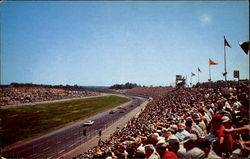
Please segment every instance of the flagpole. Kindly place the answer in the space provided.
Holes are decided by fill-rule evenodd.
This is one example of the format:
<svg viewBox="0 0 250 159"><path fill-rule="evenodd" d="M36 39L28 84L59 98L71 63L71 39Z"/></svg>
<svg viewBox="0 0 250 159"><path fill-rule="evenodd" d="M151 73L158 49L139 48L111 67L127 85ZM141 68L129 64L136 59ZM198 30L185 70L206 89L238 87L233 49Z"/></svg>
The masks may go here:
<svg viewBox="0 0 250 159"><path fill-rule="evenodd" d="M191 87L192 85L192 73L191 75Z"/></svg>
<svg viewBox="0 0 250 159"><path fill-rule="evenodd" d="M209 63L209 82L211 82L211 65Z"/></svg>
<svg viewBox="0 0 250 159"><path fill-rule="evenodd" d="M199 82L199 67L198 69L198 84Z"/></svg>
<svg viewBox="0 0 250 159"><path fill-rule="evenodd" d="M224 61L225 73L224 71L225 75L225 81L227 81L227 77L226 66L226 57L225 44L225 35L224 37Z"/></svg>
<svg viewBox="0 0 250 159"><path fill-rule="evenodd" d="M185 84L189 85L187 83L187 76L186 74ZM184 78L184 77L183 76L183 78Z"/></svg>

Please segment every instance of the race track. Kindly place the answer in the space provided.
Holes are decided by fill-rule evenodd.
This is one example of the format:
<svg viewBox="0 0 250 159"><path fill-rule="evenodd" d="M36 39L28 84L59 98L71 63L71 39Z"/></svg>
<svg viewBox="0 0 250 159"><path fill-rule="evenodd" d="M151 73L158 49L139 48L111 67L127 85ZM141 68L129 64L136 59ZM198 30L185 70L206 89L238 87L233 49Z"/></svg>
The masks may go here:
<svg viewBox="0 0 250 159"><path fill-rule="evenodd" d="M73 149L93 137L97 135L100 130L103 130L109 126L123 116L145 101L145 98L140 98L133 96L128 96L131 100L131 101L121 105L120 106L127 109L125 113L120 113L118 107L112 109L117 111L113 114L109 114L110 110L104 112L96 115L87 119L80 121L70 126L65 127L38 138L34 139L30 141L16 146L6 151L2 152L2 156L8 158L53 158L58 157L63 154ZM93 126L83 127L83 123L87 120L94 120Z"/></svg>

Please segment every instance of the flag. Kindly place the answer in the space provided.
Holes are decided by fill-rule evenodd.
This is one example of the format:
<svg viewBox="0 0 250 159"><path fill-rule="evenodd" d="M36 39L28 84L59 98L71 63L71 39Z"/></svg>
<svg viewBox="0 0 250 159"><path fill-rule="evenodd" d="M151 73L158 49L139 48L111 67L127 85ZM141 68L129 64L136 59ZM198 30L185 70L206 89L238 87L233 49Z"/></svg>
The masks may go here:
<svg viewBox="0 0 250 159"><path fill-rule="evenodd" d="M195 76L195 74L191 72L191 76Z"/></svg>
<svg viewBox="0 0 250 159"><path fill-rule="evenodd" d="M239 42L239 44L243 51L247 54L248 54L249 48L249 41L245 41L247 42Z"/></svg>
<svg viewBox="0 0 250 159"><path fill-rule="evenodd" d="M209 60L209 65L217 65L219 64L215 62L210 59Z"/></svg>
<svg viewBox="0 0 250 159"><path fill-rule="evenodd" d="M199 67L198 68L198 72L202 72Z"/></svg>
<svg viewBox="0 0 250 159"><path fill-rule="evenodd" d="M227 41L224 35L224 46L227 46L231 48L231 47Z"/></svg>

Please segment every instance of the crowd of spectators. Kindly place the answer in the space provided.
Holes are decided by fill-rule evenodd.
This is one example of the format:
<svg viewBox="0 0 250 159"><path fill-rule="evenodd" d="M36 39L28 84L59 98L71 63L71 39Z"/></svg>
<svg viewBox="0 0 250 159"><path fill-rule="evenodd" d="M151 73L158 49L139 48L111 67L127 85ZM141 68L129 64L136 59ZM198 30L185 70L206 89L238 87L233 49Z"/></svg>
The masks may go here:
<svg viewBox="0 0 250 159"><path fill-rule="evenodd" d="M129 89L128 89L124 92L123 93L140 96L150 97L154 97L152 98L158 97L162 94L168 93L170 91L175 89L172 87L135 87L137 88Z"/></svg>
<svg viewBox="0 0 250 159"><path fill-rule="evenodd" d="M226 86L220 87L221 86L206 88L182 88L174 90L163 91L164 88L156 94L154 90L148 88L146 94L154 97L153 99L139 115L128 122L126 126L121 129L117 129L115 133L111 135L109 139L101 142L96 146L92 148L88 151L73 158L103 158L107 159L128 158L146 158L150 159L167 158L191 158L195 159L200 158L249 158L250 143L249 134L250 127L249 122L249 88L245 85L237 85L227 84ZM146 93L145 88L142 93Z"/></svg>
<svg viewBox="0 0 250 159"><path fill-rule="evenodd" d="M0 106L28 103L46 101L57 100L62 99L83 97L92 96L98 95L99 93L83 89L71 87L63 88L65 87L59 87L31 86L17 86L9 85L7 86L1 86L0 89Z"/></svg>

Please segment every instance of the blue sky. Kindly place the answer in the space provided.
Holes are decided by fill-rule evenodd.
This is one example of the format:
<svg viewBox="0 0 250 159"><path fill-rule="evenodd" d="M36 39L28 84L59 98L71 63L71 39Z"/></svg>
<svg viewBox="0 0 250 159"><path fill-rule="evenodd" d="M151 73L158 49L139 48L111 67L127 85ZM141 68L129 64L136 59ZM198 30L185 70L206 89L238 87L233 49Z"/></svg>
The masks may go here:
<svg viewBox="0 0 250 159"><path fill-rule="evenodd" d="M117 83L133 82L144 85L168 85L174 83L176 74L187 76L190 83L190 72L196 73L192 80L197 83L197 67L201 68L200 79L201 83L208 80L208 58L220 63L216 66L212 66L212 81L224 79L221 73L224 71L224 34L232 48L226 48L227 58L228 79L233 80L233 70L240 70L240 76L245 79L249 77L248 62L248 57L238 45L238 41L249 41L249 3L245 1L194 1L190 2L180 1L139 1L135 2L131 1L124 2L118 1L95 1L91 2L83 1L73 2L65 1L57 2L50 1L38 2L33 1L29 2L4 2L0 4L1 10L1 84L7 84L14 82L45 84L56 84L101 85L108 86Z"/></svg>

